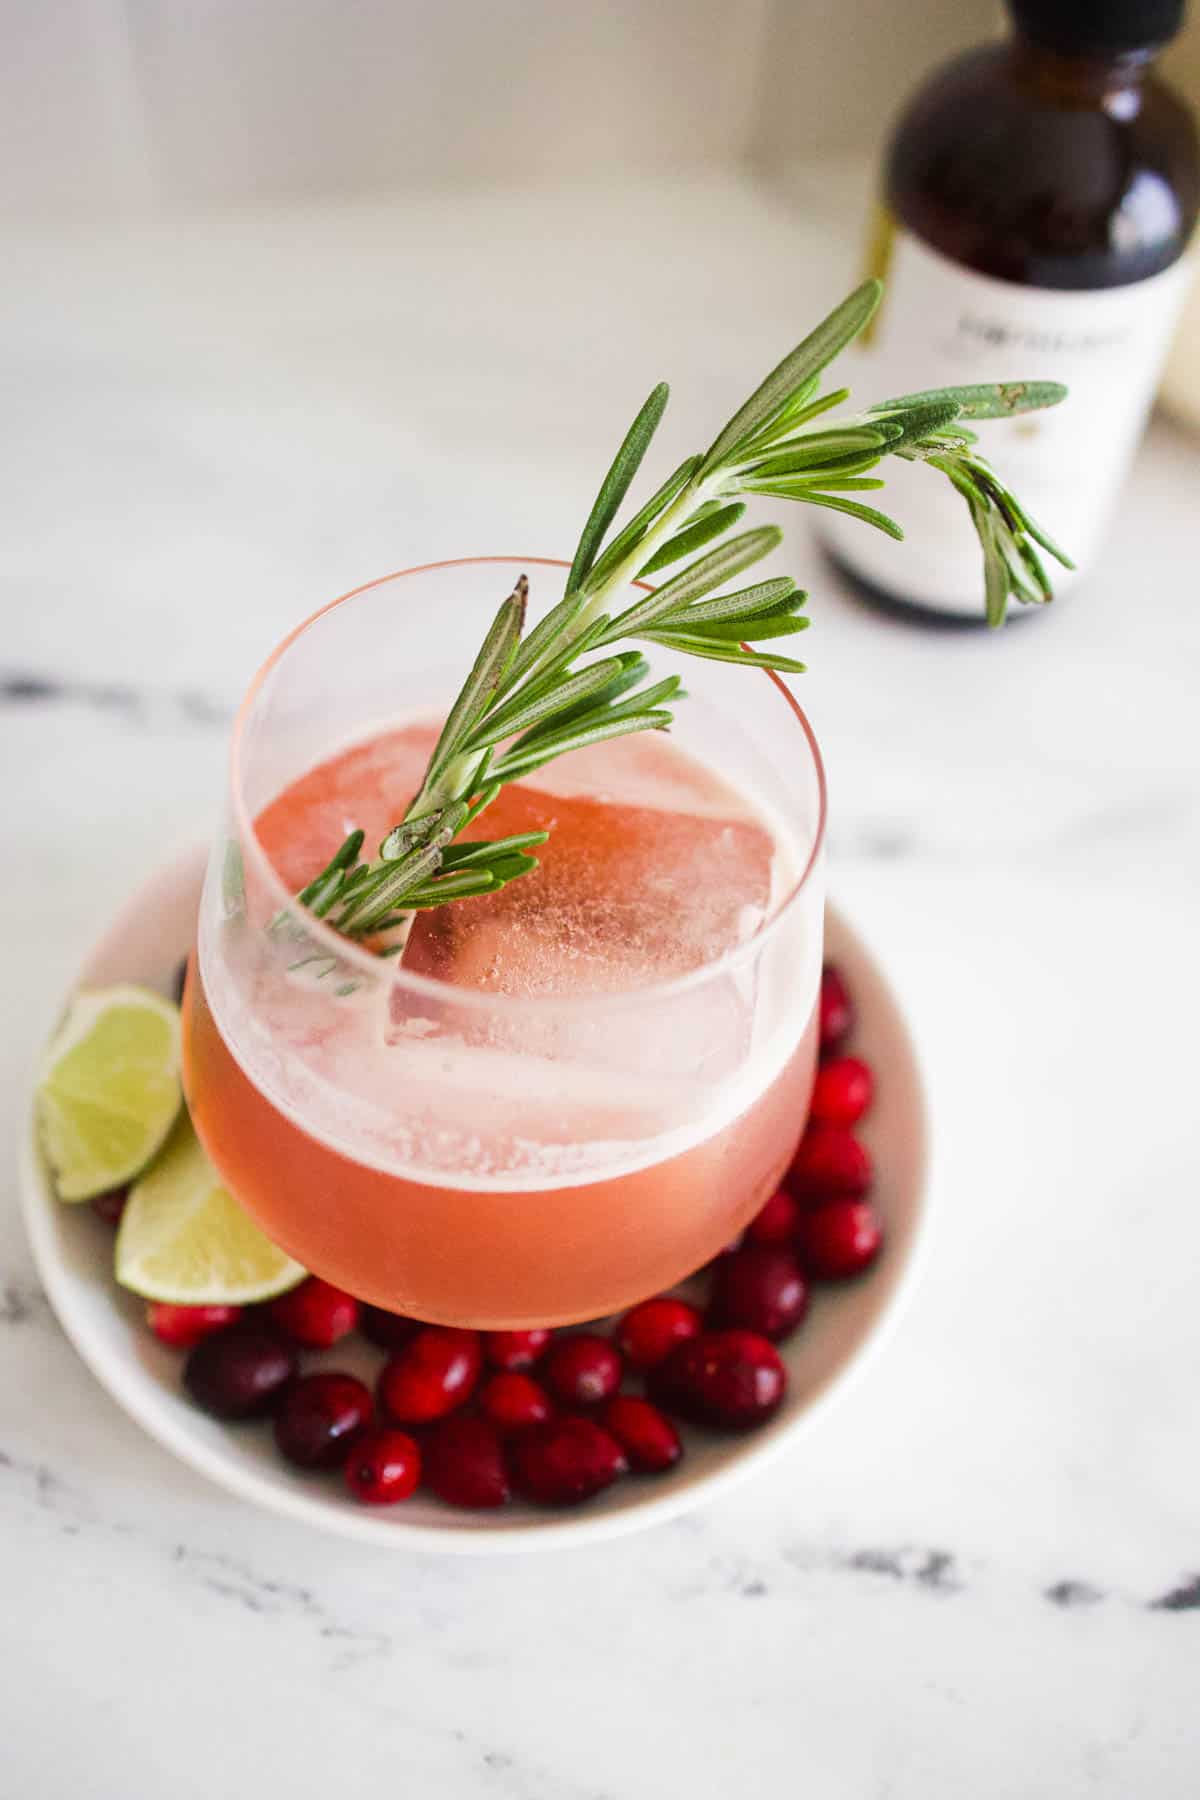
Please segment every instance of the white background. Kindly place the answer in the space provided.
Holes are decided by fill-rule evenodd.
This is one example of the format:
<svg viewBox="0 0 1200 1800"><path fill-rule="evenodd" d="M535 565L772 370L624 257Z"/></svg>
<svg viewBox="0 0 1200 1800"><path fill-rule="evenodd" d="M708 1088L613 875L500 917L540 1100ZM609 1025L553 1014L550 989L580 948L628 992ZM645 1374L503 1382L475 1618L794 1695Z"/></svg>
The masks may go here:
<svg viewBox="0 0 1200 1800"><path fill-rule="evenodd" d="M843 7L820 0L444 0L204 0L0 0L0 214L80 213L103 218L454 181L553 180L771 158L876 139L901 92L937 57L986 34L994 15L985 0L907 0L900 34L893 0L857 0Z"/></svg>
<svg viewBox="0 0 1200 1800"><path fill-rule="evenodd" d="M489 1566L375 1556L251 1513L175 1465L118 1413L65 1345L37 1289L12 1200L0 1215L0 1729L5 1800L404 1791L469 1800L623 1800L798 1793L830 1800L1190 1799L1200 1785L1196 1262L1200 1255L1195 1090L1197 803L1196 445L1163 422L1154 425L1087 590L998 636L931 636L859 610L789 516L789 558L814 595L802 693L825 746L833 790L833 888L898 983L929 1067L938 1153L928 1275L886 1356L808 1440L749 1488L685 1523L587 1553ZM601 111L579 125L584 182L506 156L452 190L428 141L436 112L454 157L470 139L445 103L423 113L431 182L382 197L295 193L292 163L237 150L229 116L184 92L204 71L272 88L252 52L275 8L6 7L7 37L58 46L63 89L48 113L8 58L5 126L62 153L23 165L87 218L32 217L9 230L1 302L0 827L3 842L0 1136L15 1143L23 1077L86 942L154 856L207 829L216 811L228 709L271 642L314 604L382 570L438 556L513 549L568 554L601 462L654 379L676 383L661 457L689 449L838 291L850 268L869 179L862 164L793 166L783 189L733 167L749 89L722 10L697 35L741 98L728 113L672 90L679 169L662 144L623 171L596 157ZM154 130L133 101L117 25L135 20L161 83ZM452 45L451 6L424 20L481 115L498 88ZM664 16L708 13L646 6L620 44L669 41ZM558 8L555 29L608 33L615 12ZM725 147L691 156L700 117ZM385 15L347 8L364 32Z"/></svg>

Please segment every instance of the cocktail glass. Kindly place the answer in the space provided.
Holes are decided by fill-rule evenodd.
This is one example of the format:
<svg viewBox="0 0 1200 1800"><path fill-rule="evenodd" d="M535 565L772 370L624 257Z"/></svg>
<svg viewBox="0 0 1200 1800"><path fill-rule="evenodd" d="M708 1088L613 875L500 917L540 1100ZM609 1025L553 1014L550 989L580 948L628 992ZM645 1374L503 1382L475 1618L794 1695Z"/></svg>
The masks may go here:
<svg viewBox="0 0 1200 1800"><path fill-rule="evenodd" d="M256 821L300 778L348 745L377 739L412 717L444 715L497 607L522 570L531 578L531 622L562 596L564 563L502 557L433 564L386 577L339 598L288 636L254 678L235 724L226 817L208 866L185 1004L185 1088L196 1129L227 1185L269 1236L310 1269L370 1302L432 1322L494 1328L558 1324L598 1317L681 1280L731 1241L779 1182L805 1122L817 1052L816 1011L822 954L825 785L819 750L803 713L775 674L688 659L672 739L753 803L774 847L770 904L744 907L738 930L715 958L687 967L686 947L672 943L673 899L710 880L716 901L729 900L730 857L705 854L720 820L685 821L688 857L655 864L655 891L623 896L641 923L625 976L581 989L566 958L557 986L554 940L536 950L538 978L526 993L455 984L347 941L303 908L264 846ZM611 857L580 881L595 880L598 907L622 877ZM470 901L458 903L455 931L470 933ZM568 758L554 768L559 792L569 789ZM350 795L340 833L360 822ZM337 844L313 848L312 875Z"/></svg>

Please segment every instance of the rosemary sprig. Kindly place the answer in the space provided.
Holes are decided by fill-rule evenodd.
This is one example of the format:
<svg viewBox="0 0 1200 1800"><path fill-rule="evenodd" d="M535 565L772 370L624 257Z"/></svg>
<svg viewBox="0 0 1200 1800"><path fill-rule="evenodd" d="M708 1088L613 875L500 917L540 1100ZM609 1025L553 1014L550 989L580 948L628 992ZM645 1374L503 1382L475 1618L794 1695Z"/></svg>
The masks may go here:
<svg viewBox="0 0 1200 1800"><path fill-rule="evenodd" d="M371 860L360 860L364 834L353 831L299 901L348 937L374 939L382 955L401 953L416 911L494 892L533 869L544 831L494 840L462 841L460 835L506 784L572 750L672 724L671 704L685 696L677 675L644 686L650 666L639 650L613 651L621 641L647 642L686 655L799 674L805 665L776 651L751 648L804 630L806 593L788 576L718 592L777 547L783 534L772 525L730 535L744 516L747 497L762 495L833 508L900 539L901 525L857 495L885 486L873 472L889 455L924 463L950 481L964 499L983 548L985 615L993 626L1003 623L1009 599L1044 603L1053 595L1037 546L1069 568L1070 562L975 450L975 435L964 422L1005 417L1055 404L1066 391L1054 382L1020 382L938 389L874 403L866 412L817 424L849 398L845 388L819 394L821 373L867 324L879 301L881 284L871 281L855 290L772 371L717 435L709 449L685 460L616 535L609 536L665 410L670 390L656 385L635 418L601 486L579 540L562 600L525 635L526 579L502 602L435 746L418 793ZM613 616L606 608L623 587L680 563L684 567Z"/></svg>

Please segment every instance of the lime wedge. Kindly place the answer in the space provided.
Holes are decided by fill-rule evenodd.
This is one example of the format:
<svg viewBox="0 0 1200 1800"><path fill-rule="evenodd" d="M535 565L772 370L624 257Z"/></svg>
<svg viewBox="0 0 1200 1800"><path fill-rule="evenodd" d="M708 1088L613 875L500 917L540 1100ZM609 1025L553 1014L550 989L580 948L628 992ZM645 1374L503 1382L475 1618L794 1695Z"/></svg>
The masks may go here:
<svg viewBox="0 0 1200 1800"><path fill-rule="evenodd" d="M293 1286L305 1276L305 1270L268 1240L222 1185L184 1113L152 1167L131 1189L116 1238L115 1271L118 1283L146 1298L185 1305L248 1304L270 1298Z"/></svg>
<svg viewBox="0 0 1200 1800"><path fill-rule="evenodd" d="M37 1093L37 1113L42 1146L55 1173L58 1196L65 1201L85 1200L130 1179L145 1167L165 1138L181 1106L179 1010L156 993L130 985L78 992L46 1053Z"/></svg>

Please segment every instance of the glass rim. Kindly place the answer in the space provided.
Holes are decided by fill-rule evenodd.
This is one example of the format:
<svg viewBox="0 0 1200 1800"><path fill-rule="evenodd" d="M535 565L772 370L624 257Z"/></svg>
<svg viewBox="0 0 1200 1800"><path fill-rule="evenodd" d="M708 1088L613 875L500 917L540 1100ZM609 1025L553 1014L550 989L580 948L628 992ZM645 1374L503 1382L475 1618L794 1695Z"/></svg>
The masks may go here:
<svg viewBox="0 0 1200 1800"><path fill-rule="evenodd" d="M405 577L458 568L504 565L570 570L564 559L533 556L490 555L443 559L398 570L363 583L315 609L281 639L253 675L234 718L229 757L230 804L242 851L251 848L257 872L279 907L295 917L314 941L376 982L382 978L417 995L491 1011L562 1008L595 1010L674 997L736 968L759 955L800 901L821 858L827 823L827 780L821 751L808 717L777 671L760 670L778 691L799 725L810 754L817 781L818 809L816 827L807 857L792 888L750 937L724 951L720 956L670 979L601 993L515 995L455 987L450 983L391 964L344 936L300 905L265 849L245 803L241 753L246 729L266 682L291 649L320 620L362 594ZM651 585L634 579L629 585L653 592Z"/></svg>

